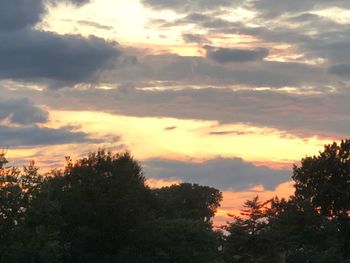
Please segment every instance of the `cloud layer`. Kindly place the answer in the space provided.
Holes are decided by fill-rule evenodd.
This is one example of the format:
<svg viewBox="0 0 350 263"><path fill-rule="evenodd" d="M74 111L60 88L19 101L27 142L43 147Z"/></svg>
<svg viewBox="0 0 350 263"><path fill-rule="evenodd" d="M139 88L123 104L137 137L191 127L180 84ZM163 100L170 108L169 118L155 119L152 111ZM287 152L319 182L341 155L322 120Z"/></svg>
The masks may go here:
<svg viewBox="0 0 350 263"><path fill-rule="evenodd" d="M89 134L66 127L46 128L50 111L55 109L78 111L100 111L116 114L143 117L171 117L179 119L209 120L218 122L218 126L229 124L243 124L279 130L282 136L296 136L304 139L324 137L337 139L348 136L350 125L348 101L350 97L349 85L350 69L350 20L348 15L350 4L346 1L307 0L303 1L283 0L234 0L185 0L141 0L144 7L152 9L145 12L146 16L138 21L147 31L142 38L127 42L130 47L102 37L90 36L83 30L94 29L90 32L113 31L120 34L128 29L118 30L118 23L100 20L96 16L76 17L72 13L67 21L74 24L76 34L65 34L43 29L39 30L37 26L47 13L47 5L58 6L62 3L78 7L90 2L85 0L4 0L0 12L0 81L12 83L0 88L2 99L0 103L0 136L17 146L91 142ZM195 164L167 161L162 159L149 161L150 172L158 174L172 167L165 176L192 180L220 187L230 183L235 190L247 189L253 181L270 189L285 180L284 172L254 166L239 159L219 159L201 164L210 174L200 177L206 171ZM205 132L207 136L238 136L245 132L220 129ZM219 167L223 167L224 174L219 175L217 184L209 178ZM170 132L177 127L169 126L166 130ZM122 37L128 41L129 35Z"/></svg>
<svg viewBox="0 0 350 263"><path fill-rule="evenodd" d="M99 142L99 140L90 138L90 137L87 133L72 130L72 127L48 128L44 126L49 120L49 112L39 107L27 98L21 99L10 99L6 100L2 99L0 101L0 122L4 122L0 126L0 146L16 147L39 146L78 143L88 143Z"/></svg>
<svg viewBox="0 0 350 263"><path fill-rule="evenodd" d="M81 132L76 132L72 131L67 128L59 128L55 129L51 128L40 127L36 125L21 127L11 127L0 125L0 141L2 146L6 146L11 148L33 146L57 145L62 144L68 144L91 143L98 142L98 140L90 139L87 133Z"/></svg>
<svg viewBox="0 0 350 263"><path fill-rule="evenodd" d="M199 163L193 163L160 159L154 159L143 162L145 173L148 178L163 179L167 179L171 181L177 180L211 186L222 190L245 191L256 186L262 186L267 190L274 190L279 184L290 181L291 171L285 170L274 170L267 167L258 167L239 158L234 158L230 159L224 158L218 158Z"/></svg>
<svg viewBox="0 0 350 263"><path fill-rule="evenodd" d="M115 47L101 39L94 37L86 39L80 36L70 35L63 36L48 32L44 32L33 30L22 30L4 34L0 34L0 57L2 58L0 62L0 77L4 78L21 79L45 78L60 81L66 81L74 83L88 81L95 72L102 70L109 60L117 59L120 53Z"/></svg>
<svg viewBox="0 0 350 263"><path fill-rule="evenodd" d="M50 0L46 1L42 0L6 0L1 3L0 18L0 55L1 59L0 64L0 78L7 79L45 79L62 82L76 83L87 81L93 81L92 76L97 72L103 70L104 66L111 60L116 61L120 53L115 44L107 42L103 39L92 36L88 38L84 38L79 35L61 35L51 32L45 32L37 30L33 26L40 21L46 10L46 3L57 4L61 2L69 3L77 5L81 5L90 2L86 0Z"/></svg>
<svg viewBox="0 0 350 263"><path fill-rule="evenodd" d="M240 63L254 61L260 61L267 57L269 53L269 50L265 48L260 48L253 50L246 49L246 50L242 49L224 48L214 48L210 46L204 46L207 51L207 57L219 63L223 63L240 62Z"/></svg>
<svg viewBox="0 0 350 263"><path fill-rule="evenodd" d="M0 121L5 119L9 119L11 123L16 124L28 124L43 123L47 121L49 113L46 111L36 106L30 101L27 99L14 99L12 100L0 100Z"/></svg>

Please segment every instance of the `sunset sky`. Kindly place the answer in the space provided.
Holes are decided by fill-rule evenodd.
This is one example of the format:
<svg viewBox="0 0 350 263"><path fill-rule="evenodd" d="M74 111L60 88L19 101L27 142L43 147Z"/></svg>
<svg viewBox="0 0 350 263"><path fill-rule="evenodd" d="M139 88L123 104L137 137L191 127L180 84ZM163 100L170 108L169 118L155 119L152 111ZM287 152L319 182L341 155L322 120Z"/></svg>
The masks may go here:
<svg viewBox="0 0 350 263"><path fill-rule="evenodd" d="M2 0L0 11L0 146L6 150L11 164L22 165L33 159L45 170L64 167L64 156L71 155L74 159L101 148L113 151L130 151L141 163L151 186L161 186L179 182L191 182L216 187L224 192L224 201L217 217L218 222L225 221L227 213L237 211L245 200L259 195L264 199L277 195L288 196L293 193L291 180L292 166L305 156L317 154L325 144L348 137L350 129L350 1L340 0L182 0Z"/></svg>

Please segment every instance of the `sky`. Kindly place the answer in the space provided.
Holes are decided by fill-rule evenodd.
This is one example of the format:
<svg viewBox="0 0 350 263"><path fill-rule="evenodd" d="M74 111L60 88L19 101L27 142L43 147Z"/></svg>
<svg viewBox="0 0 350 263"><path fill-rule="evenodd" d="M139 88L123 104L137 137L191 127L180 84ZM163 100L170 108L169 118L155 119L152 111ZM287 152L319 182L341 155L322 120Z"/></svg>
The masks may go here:
<svg viewBox="0 0 350 263"><path fill-rule="evenodd" d="M224 200L216 218L216 222L225 222L228 213L237 213L244 201L258 195L264 200L275 196L286 197L293 194L292 169L303 157L318 154L325 144L347 138L350 128L350 2L345 0L278 0L90 0L0 0L0 147L7 150L7 156L13 165L21 165L33 159L44 171L64 166L65 155L76 159L100 148L112 151L129 151L142 165L150 186L159 187L181 182L190 182L215 187L223 191Z"/></svg>

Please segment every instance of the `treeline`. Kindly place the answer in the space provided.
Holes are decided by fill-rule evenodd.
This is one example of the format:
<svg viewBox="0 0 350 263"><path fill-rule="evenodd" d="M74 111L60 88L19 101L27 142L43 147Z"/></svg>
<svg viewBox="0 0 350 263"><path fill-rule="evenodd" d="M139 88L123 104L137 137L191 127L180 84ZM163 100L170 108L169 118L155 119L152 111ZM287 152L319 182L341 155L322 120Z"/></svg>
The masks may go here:
<svg viewBox="0 0 350 263"><path fill-rule="evenodd" d="M271 200L261 201L257 197L245 202L240 216L232 215L229 223L221 229L214 229L212 220L222 200L222 193L218 190L210 187L187 183L156 189L152 189L147 186L140 164L127 153L113 154L101 150L75 162L67 158L67 166L62 170L55 170L44 176L39 173L37 167L32 163L22 169L8 166L4 155L0 155L0 262L13 263L78 263L82 262L111 263L117 262L144 263L232 263L236 262L249 263L264 262L268 263L303 262L315 263L350 262L350 139L337 144L327 145L319 155L302 159L300 166L293 169L293 179L295 183L295 195L286 200L275 198Z"/></svg>

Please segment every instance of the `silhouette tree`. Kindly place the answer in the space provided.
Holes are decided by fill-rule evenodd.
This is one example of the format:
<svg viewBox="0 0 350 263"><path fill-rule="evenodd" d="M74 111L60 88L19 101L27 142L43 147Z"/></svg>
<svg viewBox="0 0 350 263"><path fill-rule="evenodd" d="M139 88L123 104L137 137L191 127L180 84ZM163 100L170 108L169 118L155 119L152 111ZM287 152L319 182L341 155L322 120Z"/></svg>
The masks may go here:
<svg viewBox="0 0 350 263"><path fill-rule="evenodd" d="M141 263L170 263L174 262L191 263L211 263L220 262L219 240L220 236L220 232L215 232L204 223L200 221L195 221L187 219L158 219L145 224L131 237L133 241L129 249L120 262Z"/></svg>
<svg viewBox="0 0 350 263"><path fill-rule="evenodd" d="M241 216L229 215L234 219L225 229L230 234L226 237L226 241L224 247L224 257L227 262L240 262L244 263L257 262L266 262L266 254L268 247L268 243L265 234L268 223L267 218L267 206L269 202L261 202L257 196L251 200L247 200L244 204L243 208L241 211Z"/></svg>
<svg viewBox="0 0 350 263"><path fill-rule="evenodd" d="M294 166L293 178L295 182L295 195L297 199L305 200L313 205L320 213L329 217L336 221L338 225L339 235L342 242L342 250L345 256L350 258L350 220L349 216L350 206L350 140L342 140L339 144L335 143L325 146L324 151L320 152L318 156L308 157L302 159L300 167Z"/></svg>
<svg viewBox="0 0 350 263"><path fill-rule="evenodd" d="M201 186L197 184L183 183L179 185L174 185L153 190L159 202L159 216L161 217L175 219L173 218L178 218L202 221L203 222L210 223L222 200L222 193L217 189L206 186Z"/></svg>
<svg viewBox="0 0 350 263"><path fill-rule="evenodd" d="M277 262L320 263L329 263L344 262L340 249L340 245L338 241L336 224L328 218L319 213L309 202L294 198L287 201L283 199L279 200L278 198L273 199L267 213L268 219L268 224L266 237L270 246L269 251L271 251L271 258L279 259Z"/></svg>
<svg viewBox="0 0 350 263"><path fill-rule="evenodd" d="M294 166L293 178L295 182L296 193L295 193L296 197L306 200L312 203L315 207L319 207L321 212L330 216L337 216L347 214L350 209L350 140L343 140L339 145L335 143L325 146L324 151L317 156L303 158L300 167Z"/></svg>
<svg viewBox="0 0 350 263"><path fill-rule="evenodd" d="M39 188L42 182L42 178L38 173L38 169L33 162L23 168L23 171L13 167L6 167L5 165L7 162L4 151L0 156L0 262L26 262L27 259L23 258L25 251L30 239L24 229L24 225L31 202L36 197Z"/></svg>
<svg viewBox="0 0 350 263"><path fill-rule="evenodd" d="M101 150L73 163L68 157L66 169L54 173L39 184L38 193L34 197L26 215L26 221L23 229L27 236L28 243L23 254L34 262L49 262L55 258L56 262L68 263L73 262L163 262L213 262L218 255L218 234L211 229L211 221L222 197L220 192L213 188L189 184L151 190L145 184L145 179L140 165L128 153L114 154ZM27 170L35 174L35 169L31 168Z"/></svg>
<svg viewBox="0 0 350 263"><path fill-rule="evenodd" d="M83 158L74 163L67 157L67 165L64 171L59 171L42 185L40 193L33 201L28 214L27 227L32 228L32 232L37 233L37 229L44 230L53 237L53 245L56 245L63 262L111 262L125 244L129 234L134 231L143 223L148 221L154 214L152 204L154 198L149 188L145 186L145 180L140 165L127 153L113 155L102 150L95 153L91 153L87 158Z"/></svg>

